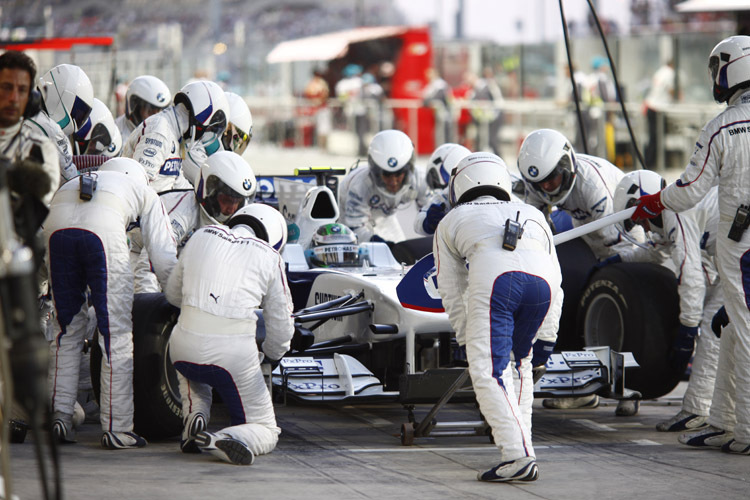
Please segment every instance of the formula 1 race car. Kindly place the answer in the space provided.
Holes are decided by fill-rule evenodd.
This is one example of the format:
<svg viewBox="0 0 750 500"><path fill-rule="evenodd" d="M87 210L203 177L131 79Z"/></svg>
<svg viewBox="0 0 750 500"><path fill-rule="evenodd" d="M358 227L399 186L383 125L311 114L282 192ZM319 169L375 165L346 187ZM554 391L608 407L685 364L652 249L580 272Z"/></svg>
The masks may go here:
<svg viewBox="0 0 750 500"><path fill-rule="evenodd" d="M315 402L396 401L406 404L435 402L460 375L463 361L435 287L433 259L429 255L408 267L398 262L386 243L361 243L359 266L343 269L309 267L304 251L304 243L289 243L284 251L298 331L291 351L271 377L279 397ZM591 273L595 259L583 241L575 240L558 246L565 296L557 352L553 355L535 385L536 396L580 396L594 393L611 398L656 398L672 390L681 377L666 363L668 350L677 329L677 293L673 274L660 266L645 264L615 264ZM182 429L182 415L176 374L169 358L168 340L179 311L167 303L162 294L137 294L134 304L134 383L136 432L152 439L176 435ZM304 242L311 229L339 217L334 195L327 186L307 187L294 223L299 229L298 241ZM258 338L264 336L263 323L258 321ZM92 356L92 367L97 367L98 357ZM641 365L626 374L624 369ZM584 346L606 348L584 350Z"/></svg>

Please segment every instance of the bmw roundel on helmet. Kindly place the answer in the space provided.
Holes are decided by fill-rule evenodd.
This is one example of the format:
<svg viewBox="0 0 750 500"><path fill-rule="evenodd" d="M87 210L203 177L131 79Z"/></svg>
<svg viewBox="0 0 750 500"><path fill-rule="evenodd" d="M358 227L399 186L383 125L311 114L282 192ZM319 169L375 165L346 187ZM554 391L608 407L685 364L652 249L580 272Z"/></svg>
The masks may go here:
<svg viewBox="0 0 750 500"><path fill-rule="evenodd" d="M108 107L103 102L94 97L92 110L87 120L81 128L72 135L74 139L78 150L78 154L103 155L109 157L115 157L119 155L122 147L122 141L121 134Z"/></svg>
<svg viewBox="0 0 750 500"><path fill-rule="evenodd" d="M125 100L125 115L130 122L137 126L146 118L165 108L171 103L172 97L170 90L164 82L155 76L149 75L142 75L132 80L127 89Z"/></svg>
<svg viewBox="0 0 750 500"><path fill-rule="evenodd" d="M370 176L377 188L387 194L396 195L405 190L410 186L414 168L415 154L413 143L406 134L398 130L385 130L376 134L371 141L368 150L368 163L370 171ZM388 176L396 176L404 174L403 182L397 192L388 192L383 177Z"/></svg>
<svg viewBox="0 0 750 500"><path fill-rule="evenodd" d="M232 92L225 92L230 108L229 123L221 139L224 149L242 155L246 149L252 137L252 115L248 106L244 99L238 95Z"/></svg>
<svg viewBox="0 0 750 500"><path fill-rule="evenodd" d="M140 163L131 158L121 157L117 157L106 161L98 168L97 172L115 171L127 175L143 185L148 185L148 179L144 170Z"/></svg>
<svg viewBox="0 0 750 500"><path fill-rule="evenodd" d="M658 173L648 170L637 170L628 173L619 181L614 192L613 203L613 212L619 212L638 204L638 199L642 196L656 193L662 190L666 186L666 182ZM632 230L635 224L630 218L618 223L621 230L628 232ZM650 221L655 227L662 227L661 214Z"/></svg>
<svg viewBox="0 0 750 500"><path fill-rule="evenodd" d="M506 165L500 157L491 153L474 153L462 158L453 169L449 185L449 199L452 206L467 202L482 196L491 196L503 201L509 201L512 190L512 182Z"/></svg>
<svg viewBox="0 0 750 500"><path fill-rule="evenodd" d="M750 36L739 35L726 38L716 45L709 56L708 68L713 84L713 98L720 103L727 102L737 90L750 87L750 49Z"/></svg>
<svg viewBox="0 0 750 500"><path fill-rule="evenodd" d="M42 97L42 105L44 110L60 127L66 135L70 135L80 129L86 121L92 109L94 96L93 88L88 77L80 67L68 64L60 64L47 72L38 79L37 87Z"/></svg>
<svg viewBox="0 0 750 500"><path fill-rule="evenodd" d="M247 161L232 151L220 151L208 157L201 167L199 177L195 185L196 198L203 212L212 220L223 224L236 212L243 207L251 203L255 195L257 184L254 173Z"/></svg>
<svg viewBox="0 0 750 500"><path fill-rule="evenodd" d="M311 265L315 267L357 267L360 262L359 251L356 234L345 225L338 223L328 223L320 226L313 235L310 246L306 253Z"/></svg>
<svg viewBox="0 0 750 500"><path fill-rule="evenodd" d="M564 202L570 193L575 183L577 167L575 152L571 144L563 134L551 129L540 129L529 134L524 141L520 149L518 159L518 168L526 184L549 205L556 205Z"/></svg>
<svg viewBox="0 0 750 500"><path fill-rule="evenodd" d="M183 136L184 139L194 139L208 145L219 139L226 129L230 113L229 104L223 90L219 85L211 81L200 80L186 84L174 97L174 105L183 104L189 112L189 125Z"/></svg>
<svg viewBox="0 0 750 500"><path fill-rule="evenodd" d="M231 228L240 225L245 225L252 229L256 236L260 239L266 242L280 253L287 240L287 224L285 218L279 211L268 205L257 203L243 207L239 210L227 221L227 225Z"/></svg>
<svg viewBox="0 0 750 500"><path fill-rule="evenodd" d="M462 145L454 143L445 143L438 147L432 154L428 162L426 176L429 189L441 189L446 187L449 183L451 170L460 159L467 155L471 154L471 151ZM449 165L445 165L447 161Z"/></svg>

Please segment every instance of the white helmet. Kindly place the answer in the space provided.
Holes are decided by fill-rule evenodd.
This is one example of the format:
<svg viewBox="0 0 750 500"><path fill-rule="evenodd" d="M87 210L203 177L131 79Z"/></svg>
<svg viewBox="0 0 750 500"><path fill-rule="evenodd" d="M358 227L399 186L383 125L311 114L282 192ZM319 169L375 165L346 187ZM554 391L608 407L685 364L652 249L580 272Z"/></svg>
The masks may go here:
<svg viewBox="0 0 750 500"><path fill-rule="evenodd" d="M73 134L73 135L79 154L84 154L101 155L109 157L115 157L119 155L122 145L122 139L121 134L108 107L104 103L98 99L94 97L92 111L87 120L81 128Z"/></svg>
<svg viewBox="0 0 750 500"><path fill-rule="evenodd" d="M230 228L240 225L245 225L251 228L257 237L265 241L276 250L280 252L287 241L287 224L285 218L279 211L268 205L259 203L246 206L237 211L226 223Z"/></svg>
<svg viewBox="0 0 750 500"><path fill-rule="evenodd" d="M461 145L453 143L445 143L438 147L432 154L428 162L426 177L428 186L432 189L436 189L445 188L449 182L452 169L460 159L467 155L471 154L470 150Z"/></svg>
<svg viewBox="0 0 750 500"><path fill-rule="evenodd" d="M232 92L224 92L228 101L230 109L229 124L221 139L224 149L241 155L247 147L252 137L252 125L253 127L252 115L248 106L244 99Z"/></svg>
<svg viewBox="0 0 750 500"><path fill-rule="evenodd" d="M708 65L709 71L713 84L713 98L720 103L728 101L736 91L750 86L750 59L746 56L750 55L750 36L739 35L726 38L717 44L710 53Z"/></svg>
<svg viewBox="0 0 750 500"><path fill-rule="evenodd" d="M628 173L620 180L614 192L613 205L613 212L619 212L637 204L639 198L645 195L654 194L662 190L666 186L666 182L658 173L648 170L637 170ZM635 223L630 219L617 223L623 231L629 232L634 227ZM662 226L661 215L656 218L651 220L657 228Z"/></svg>
<svg viewBox="0 0 750 500"><path fill-rule="evenodd" d="M165 108L170 104L172 97L170 90L164 82L155 76L147 75L142 75L132 80L127 89L125 100L125 115L130 122L137 126L147 117Z"/></svg>
<svg viewBox="0 0 750 500"><path fill-rule="evenodd" d="M98 168L97 172L113 171L122 173L127 175L143 185L148 185L148 180L145 171L139 162L131 158L122 157L118 157L106 161Z"/></svg>
<svg viewBox="0 0 750 500"><path fill-rule="evenodd" d="M573 147L564 135L554 130L548 129L540 129L529 134L524 141L520 149L518 159L518 168L527 185L539 195L550 205L557 205L565 201L574 186L577 170L577 164ZM559 178L560 182L553 191L549 192L542 189L542 184Z"/></svg>
<svg viewBox="0 0 750 500"><path fill-rule="evenodd" d="M223 223L238 210L253 201L257 186L257 182L253 171L249 164L243 158L231 151L220 151L215 154L211 155L201 167L198 180L195 184L196 198L204 214L214 221ZM224 214L222 207L232 212Z"/></svg>
<svg viewBox="0 0 750 500"><path fill-rule="evenodd" d="M398 130L385 130L376 134L371 141L368 150L368 163L370 170L370 175L376 187L385 194L392 195L397 195L409 188L414 167L415 155L413 143L406 134ZM386 191L383 175L397 175L403 172L405 174L401 189L396 193L390 193Z"/></svg>
<svg viewBox="0 0 750 500"><path fill-rule="evenodd" d="M462 158L453 170L449 184L449 198L451 206L470 201L480 196L489 195L503 201L509 201L512 190L512 182L506 165L500 157L491 153L474 153Z"/></svg>
<svg viewBox="0 0 750 500"><path fill-rule="evenodd" d="M57 65L38 79L37 87L42 97L43 110L60 126L66 136L70 135L80 129L86 121L92 109L94 96L93 88L88 77L80 67L68 64Z"/></svg>
<svg viewBox="0 0 750 500"><path fill-rule="evenodd" d="M186 84L175 96L174 105L183 104L189 112L189 127L182 137L186 139L193 138L200 141L205 145L209 145L219 138L226 128L230 114L229 105L224 92L216 82L202 80Z"/></svg>

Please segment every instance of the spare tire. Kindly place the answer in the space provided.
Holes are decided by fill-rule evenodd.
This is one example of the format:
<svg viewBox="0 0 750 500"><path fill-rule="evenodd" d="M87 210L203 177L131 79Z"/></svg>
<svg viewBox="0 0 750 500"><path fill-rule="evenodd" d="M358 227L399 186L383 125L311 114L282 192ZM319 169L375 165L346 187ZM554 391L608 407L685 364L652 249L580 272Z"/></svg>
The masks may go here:
<svg viewBox="0 0 750 500"><path fill-rule="evenodd" d="M182 412L177 375L168 353L168 341L180 310L168 303L162 293L135 294L133 308L133 344L134 366L133 384L134 394L134 432L148 439L161 439L179 435L182 430ZM100 378L101 356L97 337L91 356L91 373L95 392L98 400L100 389Z"/></svg>
<svg viewBox="0 0 750 500"><path fill-rule="evenodd" d="M626 387L640 392L645 400L662 396L673 390L680 380L684 370L675 369L668 363L668 355L679 326L679 300L675 275L668 269L659 265L648 263L620 263L610 265L597 270L581 296L577 319L578 327L583 333L586 346L609 346L618 352L631 352L641 367L629 370L625 378Z"/></svg>

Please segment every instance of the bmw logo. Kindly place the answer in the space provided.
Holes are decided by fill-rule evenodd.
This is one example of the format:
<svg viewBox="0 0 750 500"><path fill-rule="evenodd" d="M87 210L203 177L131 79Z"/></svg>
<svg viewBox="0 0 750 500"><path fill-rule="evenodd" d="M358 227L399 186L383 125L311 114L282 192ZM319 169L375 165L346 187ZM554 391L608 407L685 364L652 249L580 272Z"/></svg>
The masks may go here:
<svg viewBox="0 0 750 500"><path fill-rule="evenodd" d="M333 233L337 233L341 231L341 230L340 226L336 225L335 225L331 227L331 232Z"/></svg>
<svg viewBox="0 0 750 500"><path fill-rule="evenodd" d="M377 195L373 195L369 201L370 206L376 206L380 201L380 197Z"/></svg>
<svg viewBox="0 0 750 500"><path fill-rule="evenodd" d="M531 177L535 177L539 175L538 167L532 166L528 168L528 173Z"/></svg>
<svg viewBox="0 0 750 500"><path fill-rule="evenodd" d="M245 179L243 183L243 187L244 189L249 191L252 187L252 183L250 179Z"/></svg>
<svg viewBox="0 0 750 500"><path fill-rule="evenodd" d="M158 93L156 97L157 101L160 102L160 103L165 101L165 97L162 93Z"/></svg>
<svg viewBox="0 0 750 500"><path fill-rule="evenodd" d="M392 168L395 168L398 164L398 162L396 158L394 157L390 157L387 162L387 165Z"/></svg>
<svg viewBox="0 0 750 500"><path fill-rule="evenodd" d="M110 144L107 148L108 152L113 153L115 152L116 147L115 143L110 143Z"/></svg>

